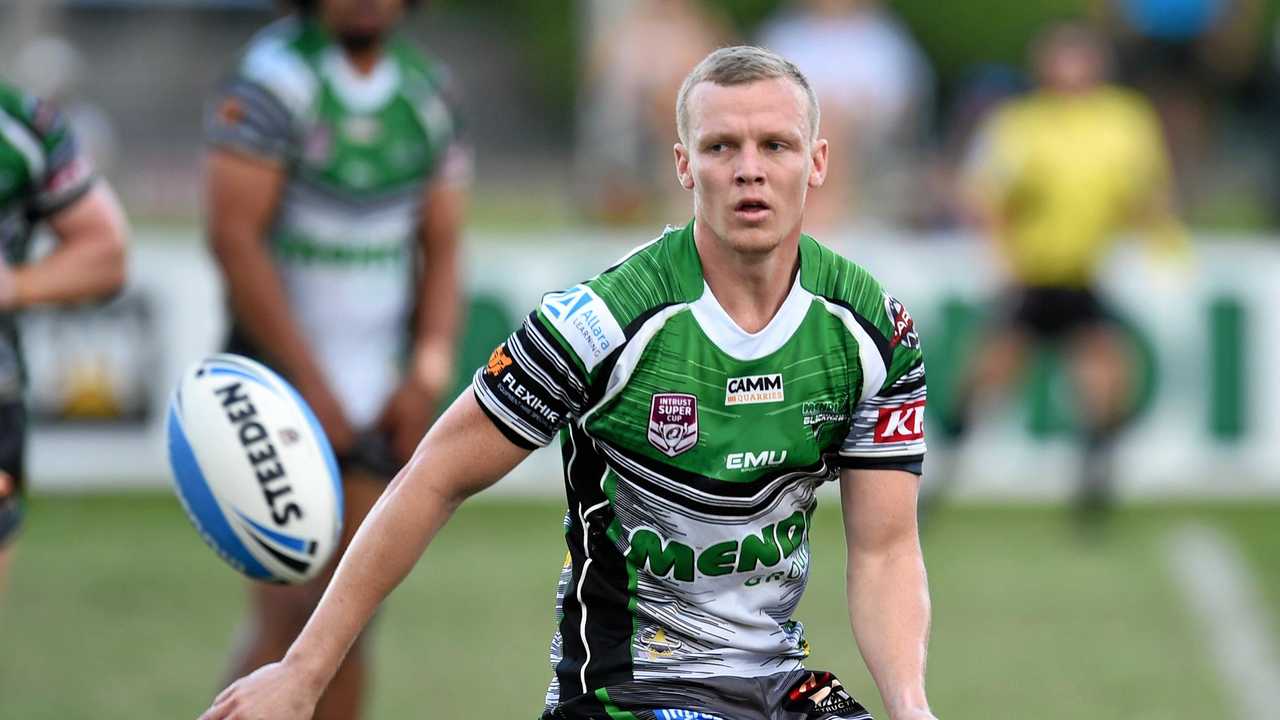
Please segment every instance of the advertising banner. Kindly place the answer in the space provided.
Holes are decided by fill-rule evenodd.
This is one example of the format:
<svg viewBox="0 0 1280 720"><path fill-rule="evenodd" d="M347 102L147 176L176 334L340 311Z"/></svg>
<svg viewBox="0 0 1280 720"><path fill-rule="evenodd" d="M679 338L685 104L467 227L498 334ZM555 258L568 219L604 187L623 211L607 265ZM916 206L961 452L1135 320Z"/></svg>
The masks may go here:
<svg viewBox="0 0 1280 720"><path fill-rule="evenodd" d="M1280 357L1280 278L1280 243L1264 238L1199 238L1192 256L1163 259L1139 246L1123 246L1108 262L1101 285L1104 299L1123 320L1134 353L1133 418L1115 437L1121 492L1132 497L1246 497L1280 494L1280 379L1268 373L1270 359ZM81 308L66 316L44 313L27 318L27 353L33 367L31 400L39 421L33 431L29 466L35 488L151 486L166 482L163 418L169 390L183 367L219 347L227 323L217 274L204 248L193 239L156 234L142 237L133 250L129 290L123 298L88 315ZM1046 347L1035 353L1022 378L1004 395L980 407L972 434L963 446L947 448L929 428L954 399L987 327L1002 280L981 242L967 237L927 237L860 231L829 243L873 272L914 316L926 356L929 396L925 427L935 466L953 468L958 495L1030 499L1065 496L1079 462L1076 395L1062 351ZM458 393L501 340L550 292L569 290L647 239L643 234L578 230L570 233L472 235L467 242L467 318L459 352ZM497 488L509 493L560 494L559 452L541 451Z"/></svg>

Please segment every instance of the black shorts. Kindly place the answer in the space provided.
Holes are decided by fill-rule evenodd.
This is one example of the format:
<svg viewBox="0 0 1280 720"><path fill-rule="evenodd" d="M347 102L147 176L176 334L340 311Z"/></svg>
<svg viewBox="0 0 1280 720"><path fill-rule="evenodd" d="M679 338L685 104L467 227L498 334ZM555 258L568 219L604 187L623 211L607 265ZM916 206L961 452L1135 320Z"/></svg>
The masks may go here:
<svg viewBox="0 0 1280 720"><path fill-rule="evenodd" d="M0 548L15 538L22 524L24 508L24 463L27 423L26 409L20 401L0 403L0 469L5 475L0 481Z"/></svg>
<svg viewBox="0 0 1280 720"><path fill-rule="evenodd" d="M1020 287L1009 292L1005 300L1004 323L1029 334L1039 340L1057 341L1065 338L1077 331L1113 322L1114 317L1094 291L1088 288L1060 287Z"/></svg>
<svg viewBox="0 0 1280 720"><path fill-rule="evenodd" d="M679 681L632 681L590 693L585 693L545 709L540 720L601 720L605 718L626 717L638 720L741 720L745 718L760 718L770 720L872 720L870 713L850 695L832 673L799 670L754 678L721 677Z"/></svg>
<svg viewBox="0 0 1280 720"><path fill-rule="evenodd" d="M358 472L371 475L389 483L403 465L395 457L388 434L375 429L365 429L358 432L354 446L350 450L336 456L340 469L343 473ZM280 371L271 357L250 340L238 325L233 324L224 346L224 351L249 358L271 368L288 380L287 375Z"/></svg>

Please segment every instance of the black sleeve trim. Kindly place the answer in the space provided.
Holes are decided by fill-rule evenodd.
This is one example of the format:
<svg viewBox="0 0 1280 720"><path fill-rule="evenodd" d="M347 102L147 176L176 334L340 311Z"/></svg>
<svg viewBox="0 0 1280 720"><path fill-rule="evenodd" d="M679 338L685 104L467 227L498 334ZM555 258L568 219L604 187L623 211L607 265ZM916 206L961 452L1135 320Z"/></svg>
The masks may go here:
<svg viewBox="0 0 1280 720"><path fill-rule="evenodd" d="M891 386L892 393L895 395L906 395L918 391L926 386L926 375L922 372L917 379L908 381L904 383L899 380L899 383Z"/></svg>
<svg viewBox="0 0 1280 720"><path fill-rule="evenodd" d="M91 189L96 185L98 178L96 174L86 178L81 185L62 197L58 197L56 201L46 206L36 207L32 213L33 219L42 219L49 218L69 208L88 194Z"/></svg>
<svg viewBox="0 0 1280 720"><path fill-rule="evenodd" d="M537 317L539 311L534 310L526 317L525 322L516 334L526 330L530 335L537 333L539 342L521 343L526 352L537 351L546 356L548 350L555 355L561 365L568 370L581 387L585 389L588 384L588 376L584 374L578 365L578 360L570 356L551 331Z"/></svg>
<svg viewBox="0 0 1280 720"><path fill-rule="evenodd" d="M523 449L531 451L538 450L541 446L532 443L517 433L491 411L475 391L473 386L472 392L478 405L489 419L500 431L505 437L515 445Z"/></svg>
<svg viewBox="0 0 1280 720"><path fill-rule="evenodd" d="M834 464L842 469L902 470L918 476L922 474L924 454L918 454L910 456L876 457L852 457L840 455L835 456Z"/></svg>

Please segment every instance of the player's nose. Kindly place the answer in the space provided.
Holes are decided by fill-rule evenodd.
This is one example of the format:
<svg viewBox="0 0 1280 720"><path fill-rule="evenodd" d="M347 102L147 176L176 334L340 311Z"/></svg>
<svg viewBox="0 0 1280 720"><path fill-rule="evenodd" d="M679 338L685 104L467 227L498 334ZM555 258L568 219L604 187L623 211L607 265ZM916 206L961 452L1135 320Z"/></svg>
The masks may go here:
<svg viewBox="0 0 1280 720"><path fill-rule="evenodd" d="M736 185L744 185L763 184L765 180L764 167L760 153L753 148L747 148L737 155L734 180Z"/></svg>

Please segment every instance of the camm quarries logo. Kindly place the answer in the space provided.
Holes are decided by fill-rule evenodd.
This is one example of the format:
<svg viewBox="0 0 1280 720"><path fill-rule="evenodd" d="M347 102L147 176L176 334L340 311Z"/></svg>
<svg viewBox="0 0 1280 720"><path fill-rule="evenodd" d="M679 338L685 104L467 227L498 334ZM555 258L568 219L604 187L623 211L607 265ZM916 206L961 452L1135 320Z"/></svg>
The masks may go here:
<svg viewBox="0 0 1280 720"><path fill-rule="evenodd" d="M782 402L784 398L784 390L782 374L773 374L728 378L726 386L725 406L729 406L749 404Z"/></svg>

